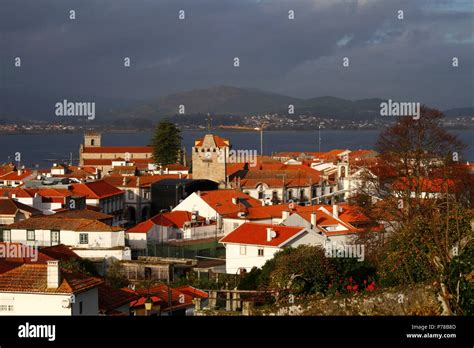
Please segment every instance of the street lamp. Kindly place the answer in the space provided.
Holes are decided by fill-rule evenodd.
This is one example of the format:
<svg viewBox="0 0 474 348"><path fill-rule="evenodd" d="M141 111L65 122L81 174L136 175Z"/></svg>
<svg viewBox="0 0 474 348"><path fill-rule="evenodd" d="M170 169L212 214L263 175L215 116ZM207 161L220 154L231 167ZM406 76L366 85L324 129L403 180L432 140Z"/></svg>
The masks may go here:
<svg viewBox="0 0 474 348"><path fill-rule="evenodd" d="M145 306L145 315L148 316L150 311L151 311L153 306L153 302L150 296L148 296L144 304Z"/></svg>

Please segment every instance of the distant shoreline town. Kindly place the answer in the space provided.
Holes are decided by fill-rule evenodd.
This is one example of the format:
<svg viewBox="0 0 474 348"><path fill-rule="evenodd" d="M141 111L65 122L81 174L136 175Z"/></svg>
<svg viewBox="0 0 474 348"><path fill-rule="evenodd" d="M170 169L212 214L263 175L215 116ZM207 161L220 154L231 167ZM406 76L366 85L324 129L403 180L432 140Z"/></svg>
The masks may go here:
<svg viewBox="0 0 474 348"><path fill-rule="evenodd" d="M299 120L289 119L274 116L267 120L258 118L253 120L244 118L242 123L232 125L216 123L212 124L212 128L240 132L246 132L259 131L260 126L264 125L265 131L300 131L317 130L321 124L321 129L340 130L380 130L392 124L394 120L387 119L381 120L359 120L355 121L349 120L322 119L314 118L309 119L303 118ZM82 133L87 129L95 129L102 132L121 133L128 133L148 131L153 128L154 124L150 119L149 121L130 128L129 123L124 127L120 124L116 125L112 122L108 124L99 124L95 121L93 125L88 122L76 123L66 123L40 122L36 121L0 124L0 134L7 135L26 134L41 134L62 133L66 132L73 133ZM446 118L442 120L442 124L445 129L457 130L474 129L474 117L468 116L453 118ZM205 123L205 120L197 119L190 122L188 117L185 119L175 116L169 119L177 125L183 130L196 131L203 131L208 129L209 125Z"/></svg>

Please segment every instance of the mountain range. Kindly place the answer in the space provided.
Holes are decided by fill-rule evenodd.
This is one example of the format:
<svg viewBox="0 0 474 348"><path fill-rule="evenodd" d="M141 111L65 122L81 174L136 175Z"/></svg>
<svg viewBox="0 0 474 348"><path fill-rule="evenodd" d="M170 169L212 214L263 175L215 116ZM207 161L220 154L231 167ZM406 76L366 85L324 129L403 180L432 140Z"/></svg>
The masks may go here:
<svg viewBox="0 0 474 348"><path fill-rule="evenodd" d="M250 89L227 86L215 86L209 88L192 90L146 100L130 100L122 98L103 98L79 96L71 96L43 95L35 91L23 91L19 93L8 92L0 90L0 98L2 102L0 106L0 119L29 119L49 121L57 120L54 114L54 104L65 99L69 101L95 101L97 116L95 120L108 122L119 119L146 119L155 121L164 117L179 114L179 106L183 104L186 114L204 117L207 113L225 115L247 115L269 113L287 114L289 105L294 105L295 114L309 114L339 119L360 120L369 120L379 115L380 105L385 99L377 98L363 99L354 101L330 96L317 97L306 99L292 97L254 89ZM474 116L474 107L457 108L444 111L447 117Z"/></svg>

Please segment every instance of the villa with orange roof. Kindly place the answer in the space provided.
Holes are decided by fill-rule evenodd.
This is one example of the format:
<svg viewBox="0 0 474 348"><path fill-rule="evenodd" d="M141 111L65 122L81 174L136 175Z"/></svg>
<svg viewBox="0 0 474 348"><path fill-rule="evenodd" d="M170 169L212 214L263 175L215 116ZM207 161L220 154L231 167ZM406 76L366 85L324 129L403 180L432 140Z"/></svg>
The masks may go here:
<svg viewBox="0 0 474 348"><path fill-rule="evenodd" d="M70 191L75 195L81 196L85 196L87 206L95 207L103 213L113 215L114 217L114 224L118 224L122 222L122 215L124 207L124 192L103 180L98 181L71 185Z"/></svg>
<svg viewBox="0 0 474 348"><path fill-rule="evenodd" d="M226 273L235 274L241 274L249 271L254 267L261 268L268 260L272 259L275 253L289 247L296 247L300 245L317 245L324 246L325 242L325 238L312 230L299 226L287 226L267 224L249 223L245 223L221 239L220 242L225 246L226 252Z"/></svg>
<svg viewBox="0 0 474 348"><path fill-rule="evenodd" d="M187 241L199 242L217 238L217 227L215 222L198 215L191 212L175 210L174 211L161 213L131 228L126 231L126 244L131 247L133 255L141 256L142 255L148 255L147 250L149 245L174 242Z"/></svg>
<svg viewBox="0 0 474 348"><path fill-rule="evenodd" d="M18 169L14 168L10 171L0 172L0 187L17 187L23 185L25 181L29 179L34 177L34 173L30 170L26 169L22 167ZM7 166L3 168L8 168Z"/></svg>
<svg viewBox="0 0 474 348"><path fill-rule="evenodd" d="M63 316L80 315L99 315L99 301L98 286L103 283L102 279L62 269L58 260L49 260L45 263L26 263L0 274L0 315L59 315Z"/></svg>
<svg viewBox="0 0 474 348"><path fill-rule="evenodd" d="M36 217L14 223L4 227L2 232L3 242L8 242L21 243L30 246L51 246L62 244L69 246L75 253L84 258L100 259L115 258L121 260L131 258L130 249L125 246L125 233L123 228L111 226L101 221L78 216L60 217L48 215Z"/></svg>
<svg viewBox="0 0 474 348"><path fill-rule="evenodd" d="M224 189L222 190L195 192L190 195L175 207L172 211L187 211L192 213L217 222L218 235L224 235L235 229L234 224L227 222L224 218L228 216L232 216L245 214L246 208L262 206L262 202L240 191L231 189Z"/></svg>

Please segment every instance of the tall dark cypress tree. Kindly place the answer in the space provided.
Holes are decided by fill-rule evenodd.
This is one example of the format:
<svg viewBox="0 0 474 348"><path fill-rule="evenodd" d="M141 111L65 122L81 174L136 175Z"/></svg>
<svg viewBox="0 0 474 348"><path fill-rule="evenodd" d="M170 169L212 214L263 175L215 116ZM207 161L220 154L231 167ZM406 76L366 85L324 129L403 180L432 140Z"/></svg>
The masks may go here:
<svg viewBox="0 0 474 348"><path fill-rule="evenodd" d="M178 159L178 155L181 148L181 144L182 138L180 129L177 128L174 123L170 122L168 119L164 119L157 124L154 135L152 140L153 154L155 163L164 165L174 163L176 163Z"/></svg>

